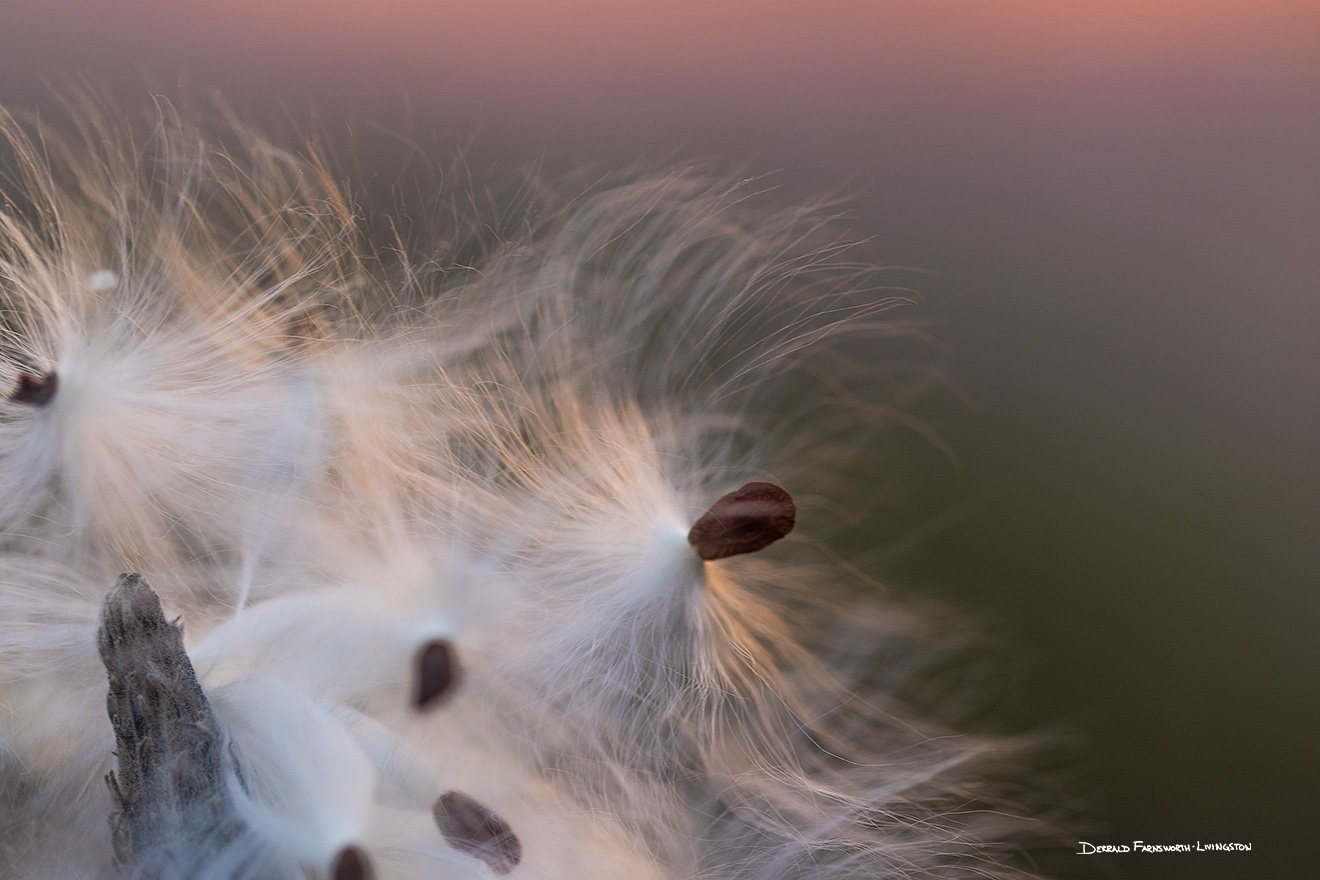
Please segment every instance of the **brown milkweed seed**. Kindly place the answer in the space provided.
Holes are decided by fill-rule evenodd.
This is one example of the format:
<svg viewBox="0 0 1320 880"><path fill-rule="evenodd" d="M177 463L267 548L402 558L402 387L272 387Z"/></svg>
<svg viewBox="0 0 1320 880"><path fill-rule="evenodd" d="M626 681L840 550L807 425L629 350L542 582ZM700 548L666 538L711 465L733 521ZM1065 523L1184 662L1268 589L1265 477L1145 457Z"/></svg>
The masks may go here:
<svg viewBox="0 0 1320 880"><path fill-rule="evenodd" d="M779 486L766 482L751 482L717 500L692 527L687 539L703 560L714 560L761 550L788 534L795 525L796 508L790 495Z"/></svg>
<svg viewBox="0 0 1320 880"><path fill-rule="evenodd" d="M522 855L521 842L507 823L473 798L460 792L451 790L438 798L433 807L433 813L437 826L449 844L459 851L483 860L494 873L506 874L520 863Z"/></svg>
<svg viewBox="0 0 1320 880"><path fill-rule="evenodd" d="M452 644L445 640L433 640L422 646L416 653L413 707L421 712L436 707L456 687L459 676L459 666Z"/></svg>
<svg viewBox="0 0 1320 880"><path fill-rule="evenodd" d="M58 388L58 375L52 370L38 376L25 372L20 374L16 388L8 397L11 402L37 407L48 405L54 397Z"/></svg>
<svg viewBox="0 0 1320 880"><path fill-rule="evenodd" d="M359 847L350 845L340 850L333 861L330 872L330 880L372 880L374 875L365 852Z"/></svg>

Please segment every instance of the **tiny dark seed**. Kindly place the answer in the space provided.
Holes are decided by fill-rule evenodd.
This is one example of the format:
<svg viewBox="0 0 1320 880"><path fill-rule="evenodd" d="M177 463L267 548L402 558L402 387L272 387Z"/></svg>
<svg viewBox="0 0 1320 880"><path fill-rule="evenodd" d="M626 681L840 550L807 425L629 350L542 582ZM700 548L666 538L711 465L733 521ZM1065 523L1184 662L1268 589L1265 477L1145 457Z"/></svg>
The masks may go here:
<svg viewBox="0 0 1320 880"><path fill-rule="evenodd" d="M340 850L333 861L330 873L331 880L371 880L374 876L369 859L364 851L360 847L349 845Z"/></svg>
<svg viewBox="0 0 1320 880"><path fill-rule="evenodd" d="M522 850L519 839L507 823L473 798L460 792L451 790L438 798L433 807L433 815L439 829L449 844L459 851L483 860L494 873L507 874L521 862Z"/></svg>
<svg viewBox="0 0 1320 880"><path fill-rule="evenodd" d="M415 667L415 683L413 693L413 707L421 712L438 707L457 685L460 672L458 662L452 644L445 640L434 640L423 645L416 654Z"/></svg>
<svg viewBox="0 0 1320 880"><path fill-rule="evenodd" d="M795 525L796 508L790 495L779 486L766 482L751 482L717 500L692 527L688 535L688 541L703 560L714 560L761 550L788 534Z"/></svg>
<svg viewBox="0 0 1320 880"><path fill-rule="evenodd" d="M56 372L52 370L38 376L25 372L19 375L17 386L8 398L12 402L37 407L48 405L54 397L58 388L58 378Z"/></svg>

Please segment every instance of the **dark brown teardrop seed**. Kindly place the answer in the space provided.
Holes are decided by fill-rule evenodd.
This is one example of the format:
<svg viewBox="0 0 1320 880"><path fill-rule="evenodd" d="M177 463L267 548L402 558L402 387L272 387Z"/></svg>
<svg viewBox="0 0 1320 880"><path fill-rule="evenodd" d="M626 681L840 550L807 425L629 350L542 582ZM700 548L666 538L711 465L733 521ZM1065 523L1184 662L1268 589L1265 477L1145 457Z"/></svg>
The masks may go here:
<svg viewBox="0 0 1320 880"><path fill-rule="evenodd" d="M522 850L519 839L507 823L473 798L460 792L451 790L438 798L433 807L435 822L448 843L459 851L483 860L496 874L507 874L521 862Z"/></svg>
<svg viewBox="0 0 1320 880"><path fill-rule="evenodd" d="M37 407L46 406L54 397L58 388L58 378L56 372L52 370L38 376L25 372L19 375L17 386L8 398L12 402Z"/></svg>
<svg viewBox="0 0 1320 880"><path fill-rule="evenodd" d="M415 664L415 679L413 693L413 707L419 711L426 711L437 707L457 686L460 672L459 665L452 644L445 640L434 640L423 645L417 652Z"/></svg>
<svg viewBox="0 0 1320 880"><path fill-rule="evenodd" d="M333 861L330 873L331 880L371 880L374 876L368 857L360 847L350 845L340 850Z"/></svg>
<svg viewBox="0 0 1320 880"><path fill-rule="evenodd" d="M795 525L796 508L790 495L779 486L766 482L751 482L717 500L692 527L687 539L703 560L715 560L761 550L788 534Z"/></svg>

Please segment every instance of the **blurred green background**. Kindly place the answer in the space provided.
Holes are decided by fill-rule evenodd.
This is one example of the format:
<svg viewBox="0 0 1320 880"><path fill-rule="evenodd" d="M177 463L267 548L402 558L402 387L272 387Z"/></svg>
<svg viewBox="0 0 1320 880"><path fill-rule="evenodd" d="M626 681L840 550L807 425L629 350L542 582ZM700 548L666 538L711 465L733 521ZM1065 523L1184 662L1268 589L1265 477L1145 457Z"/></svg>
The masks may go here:
<svg viewBox="0 0 1320 880"><path fill-rule="evenodd" d="M932 413L959 462L915 441L902 467L911 496L873 524L877 541L890 544L939 523L892 561L895 578L996 617L1035 660L1020 719L1074 725L1091 739L1089 787L1107 829L1086 838L1099 843L1251 842L1252 853L1115 856L1109 867L1129 878L1279 878L1311 875L1309 845L1320 810L1320 639L1320 99L1320 5L1299 0L906 2L706 3L487 2L224 0L204 6L143 0L113 3L16 0L0 12L0 101L13 108L52 108L44 80L81 73L138 105L149 81L201 95L218 88L242 116L304 119L313 103L331 141L378 137L368 121L412 133L437 152L465 145L476 164L618 165L704 155L783 185L785 201L824 190L850 194L858 231L885 262L931 270L901 278L921 291L908 316L926 319L956 356L951 372L973 403ZM1097 862L1080 856L1050 863L1059 874L1094 872Z"/></svg>

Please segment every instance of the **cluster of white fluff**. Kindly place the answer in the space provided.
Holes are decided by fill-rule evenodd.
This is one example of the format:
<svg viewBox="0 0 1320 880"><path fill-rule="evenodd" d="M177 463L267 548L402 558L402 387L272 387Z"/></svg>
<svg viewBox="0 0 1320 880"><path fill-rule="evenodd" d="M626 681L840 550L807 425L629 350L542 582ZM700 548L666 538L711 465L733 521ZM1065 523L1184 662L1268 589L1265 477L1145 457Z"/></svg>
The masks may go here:
<svg viewBox="0 0 1320 880"><path fill-rule="evenodd" d="M873 397L891 376L864 372L904 330L880 317L895 302L819 209L765 210L754 184L682 172L636 175L521 190L524 209L497 229L437 230L434 241L375 241L323 162L278 149L231 122L207 136L165 108L145 127L79 103L73 135L7 121L0 237L0 595L0 878L381 878L602 878L735 880L1024 876L1005 854L1040 829L1022 818L1002 777L1020 742L956 734L909 706L926 667L942 668L957 641L940 621L890 599L829 550L821 534L864 507L887 413ZM97 636L103 600L122 572L139 573L182 627L190 662L223 729L229 790L243 829L217 842L210 828L195 828L196 863L170 869L146 853L115 853L110 820L117 806L103 778L117 765ZM742 544L718 531L734 513L767 533ZM688 534L703 517L715 537Z"/></svg>

